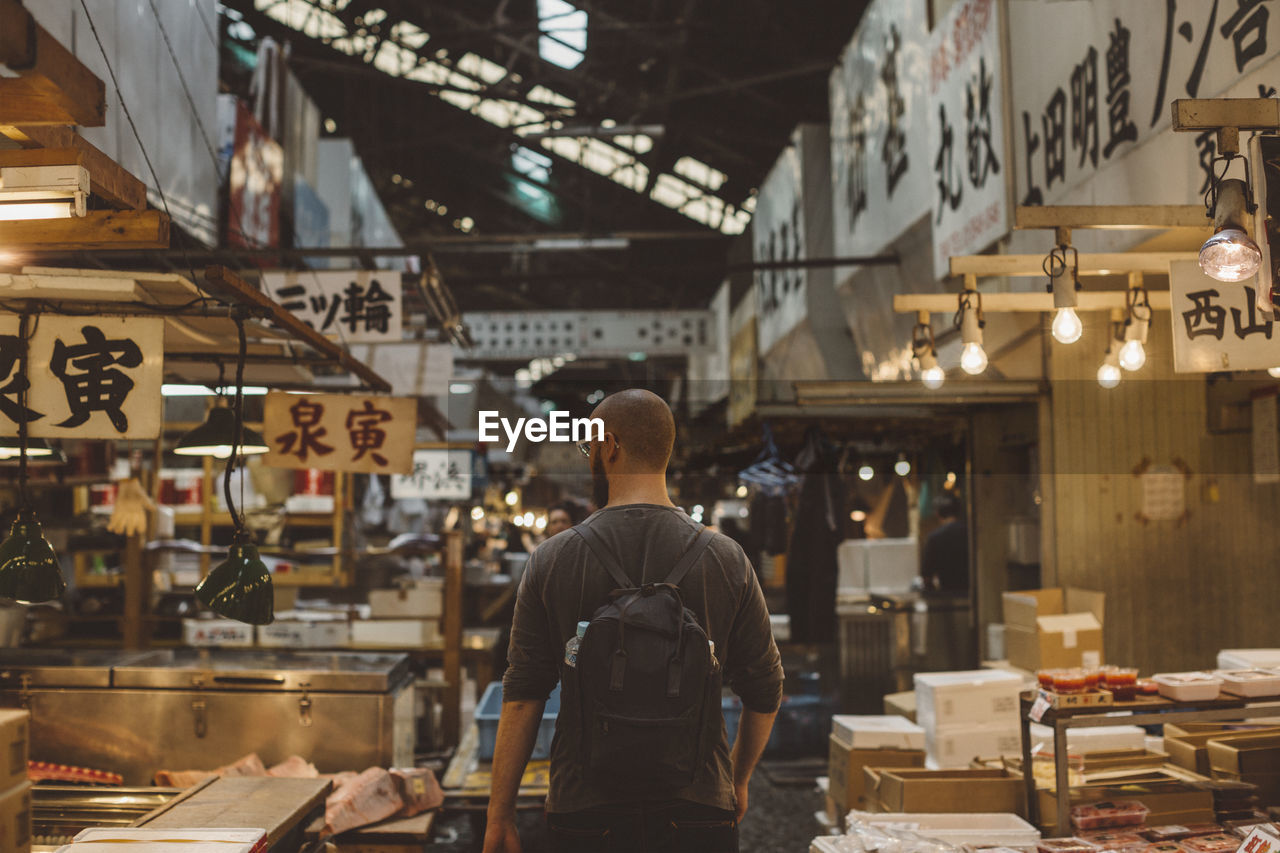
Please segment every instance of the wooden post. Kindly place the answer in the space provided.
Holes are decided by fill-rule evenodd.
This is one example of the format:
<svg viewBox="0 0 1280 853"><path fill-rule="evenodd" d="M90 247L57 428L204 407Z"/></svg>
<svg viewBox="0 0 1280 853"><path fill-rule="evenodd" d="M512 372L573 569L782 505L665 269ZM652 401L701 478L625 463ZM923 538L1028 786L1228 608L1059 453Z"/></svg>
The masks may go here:
<svg viewBox="0 0 1280 853"><path fill-rule="evenodd" d="M147 603L149 599L151 583L147 569L143 534L134 534L127 537L124 556L123 575L125 594L122 631L124 648L131 650L148 648L150 639L147 621Z"/></svg>
<svg viewBox="0 0 1280 853"><path fill-rule="evenodd" d="M445 570L444 605L444 674L447 685L444 692L443 725L445 742L449 744L460 744L461 724L462 670L461 665L463 586L463 544L461 531L454 530L446 533L444 559Z"/></svg>

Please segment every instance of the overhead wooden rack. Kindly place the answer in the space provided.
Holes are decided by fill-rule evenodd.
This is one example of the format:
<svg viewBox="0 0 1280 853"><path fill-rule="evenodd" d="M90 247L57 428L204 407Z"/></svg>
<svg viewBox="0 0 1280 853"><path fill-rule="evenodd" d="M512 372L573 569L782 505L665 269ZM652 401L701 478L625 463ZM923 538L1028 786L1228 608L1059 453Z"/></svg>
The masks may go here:
<svg viewBox="0 0 1280 853"><path fill-rule="evenodd" d="M1193 252L1132 252L1122 253L1079 254L1079 275L1110 275L1134 272L1167 274L1170 262L1198 259L1198 255ZM950 260L950 275L1003 276L1044 276L1045 255L1008 255L992 254L984 255L952 256Z"/></svg>
<svg viewBox="0 0 1280 853"><path fill-rule="evenodd" d="M1129 230L1183 228L1210 229L1213 220L1207 216L1203 205L1039 205L1035 206L1018 206L1015 211L1014 229L1084 229Z"/></svg>

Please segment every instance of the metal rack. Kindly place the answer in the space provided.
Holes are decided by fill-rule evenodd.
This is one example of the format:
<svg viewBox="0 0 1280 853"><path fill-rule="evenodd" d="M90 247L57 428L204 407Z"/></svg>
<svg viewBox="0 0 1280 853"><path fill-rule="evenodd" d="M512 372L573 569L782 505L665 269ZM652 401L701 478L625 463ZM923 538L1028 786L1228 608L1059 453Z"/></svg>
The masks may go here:
<svg viewBox="0 0 1280 853"><path fill-rule="evenodd" d="M1032 720L1030 713L1038 693L1022 693L1020 707L1023 773L1029 819L1033 824L1040 825L1039 804L1032 765L1030 725L1037 721L1053 730L1056 807L1056 828L1059 833L1066 831L1069 821L1070 800L1069 767L1064 758L1067 754L1067 731L1073 728L1092 728L1125 724L1142 725L1202 721L1233 721L1280 713L1280 697L1248 699L1222 696L1217 699L1201 702L1179 702L1157 697L1144 698L1107 705L1046 710L1040 720ZM1129 717L1108 716L1117 712L1131 712Z"/></svg>

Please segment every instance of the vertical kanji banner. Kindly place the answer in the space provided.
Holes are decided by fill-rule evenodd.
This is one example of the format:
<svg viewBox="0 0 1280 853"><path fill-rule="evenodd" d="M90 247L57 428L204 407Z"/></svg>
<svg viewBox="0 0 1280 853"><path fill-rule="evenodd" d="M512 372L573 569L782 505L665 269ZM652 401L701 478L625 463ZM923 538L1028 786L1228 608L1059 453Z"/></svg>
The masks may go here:
<svg viewBox="0 0 1280 853"><path fill-rule="evenodd" d="M1280 366L1280 334L1276 334L1275 324L1258 311L1256 303L1256 280L1237 283L1220 282L1205 275L1197 261L1187 260L1170 263L1170 299L1175 373L1210 373L1224 371L1267 369Z"/></svg>
<svg viewBox="0 0 1280 853"><path fill-rule="evenodd" d="M929 138L934 190L932 215L935 276L948 277L950 257L979 252L1007 233L1009 220L1007 183L1010 178L1005 146L1005 120L1000 2L993 0L964 0L955 4L931 34L929 44Z"/></svg>
<svg viewBox="0 0 1280 853"><path fill-rule="evenodd" d="M262 278L264 290L287 310L316 330L346 343L399 342L402 338L402 294L400 274L394 271L340 271L264 272Z"/></svg>
<svg viewBox="0 0 1280 853"><path fill-rule="evenodd" d="M263 434L270 449L264 458L265 464L273 467L386 474L409 474L412 470L417 421L417 402L414 398L390 397L375 395L303 394L272 392L266 396Z"/></svg>
<svg viewBox="0 0 1280 853"><path fill-rule="evenodd" d="M0 436L16 436L20 417L27 419L29 436L43 438L116 439L155 439L160 433L162 401L164 319L156 317L79 317L42 314L32 318L29 362L26 376L21 375L18 358L20 353L19 318L11 315L0 316ZM28 392L25 409L18 402L24 386Z"/></svg>

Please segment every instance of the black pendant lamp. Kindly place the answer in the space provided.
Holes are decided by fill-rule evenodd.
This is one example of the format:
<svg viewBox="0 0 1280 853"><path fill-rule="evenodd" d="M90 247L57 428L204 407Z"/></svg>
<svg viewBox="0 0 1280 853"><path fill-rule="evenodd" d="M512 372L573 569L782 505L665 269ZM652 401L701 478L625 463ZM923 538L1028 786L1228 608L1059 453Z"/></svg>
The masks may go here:
<svg viewBox="0 0 1280 853"><path fill-rule="evenodd" d="M28 433L27 418L18 417L18 442L20 509L7 537L0 544L0 597L10 598L25 604L46 602L60 597L66 587L54 549L45 537L27 491ZM29 344L29 315L24 313L20 316L19 337L21 341L20 374L26 380ZM26 381L20 384L18 403L19 412L26 413Z"/></svg>
<svg viewBox="0 0 1280 853"><path fill-rule="evenodd" d="M220 406L211 409L205 422L185 434L174 447L174 454L193 456L210 456L224 460L232 455L233 445L238 444L238 453L242 456L263 454L270 450L260 434L242 425L240 441L236 443L236 413L230 408Z"/></svg>
<svg viewBox="0 0 1280 853"><path fill-rule="evenodd" d="M233 421L224 475L224 494L235 530L229 555L204 578L195 589L196 598L204 606L223 617L254 625L270 624L274 619L274 593L272 575L260 558L252 536L232 501L231 474L240 455L244 438L243 417L243 377L247 348L243 317L238 314L235 318L239 341L235 395L232 409Z"/></svg>

